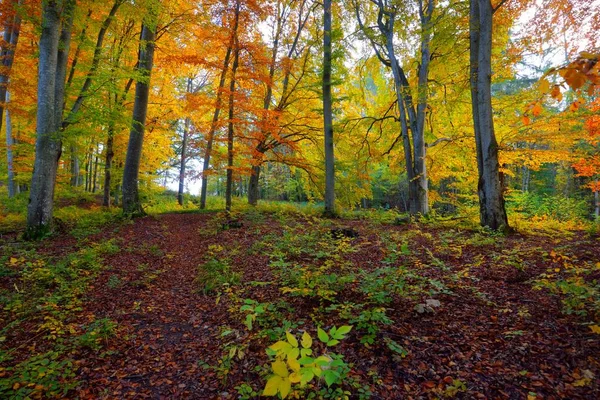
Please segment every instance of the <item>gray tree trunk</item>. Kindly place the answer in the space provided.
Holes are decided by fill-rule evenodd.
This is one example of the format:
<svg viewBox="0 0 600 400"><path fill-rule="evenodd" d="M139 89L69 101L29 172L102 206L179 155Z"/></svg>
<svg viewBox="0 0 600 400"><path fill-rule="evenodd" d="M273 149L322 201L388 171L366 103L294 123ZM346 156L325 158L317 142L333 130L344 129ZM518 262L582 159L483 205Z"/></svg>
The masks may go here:
<svg viewBox="0 0 600 400"><path fill-rule="evenodd" d="M498 147L494 130L491 88L491 65L493 10L490 0L470 0L470 39L471 85L473 117L477 151L478 170L479 172L478 191L480 207L480 221L482 226L486 226L494 230L509 232L509 227L503 193L503 185L498 158Z"/></svg>
<svg viewBox="0 0 600 400"><path fill-rule="evenodd" d="M105 175L104 180L103 203L103 207L111 207L111 198L110 193L112 182L112 163L114 156L114 122L109 122L108 135L106 144L105 157Z"/></svg>
<svg viewBox="0 0 600 400"><path fill-rule="evenodd" d="M68 30L72 24L72 17L75 0L66 0L66 2L52 1L43 2L42 25L39 46L38 87L38 101L36 135L36 151L28 209L26 238L33 239L39 238L51 230L53 202L57 168L62 146L60 134L60 122L59 115L61 115L65 81L60 79L65 77L66 65L59 65L59 60L62 64L67 62L68 46L70 36ZM61 36L66 41L59 47ZM61 27L63 18L67 21Z"/></svg>
<svg viewBox="0 0 600 400"><path fill-rule="evenodd" d="M324 215L328 217L332 217L336 215L335 204L335 169L334 148L333 125L332 100L332 84L331 80L332 68L332 17L331 0L324 0L323 4L324 8L324 40L323 69L323 102L324 124L325 175L325 206Z"/></svg>
<svg viewBox="0 0 600 400"><path fill-rule="evenodd" d="M8 180L8 192L9 198L13 198L17 194L18 190L18 186L15 182L14 161L14 156L13 147L15 143L12 133L12 123L10 110L6 107L6 132L7 158ZM10 98L8 91L6 94L6 103L8 103ZM0 112L0 120L2 116Z"/></svg>
<svg viewBox="0 0 600 400"><path fill-rule="evenodd" d="M185 181L187 148L188 137L191 123L190 119L186 117L185 121L183 133L181 156L180 165L178 196L178 204L183 206L184 195Z"/></svg>
<svg viewBox="0 0 600 400"><path fill-rule="evenodd" d="M222 93L226 83L226 79L234 43L234 38L236 37L239 26L239 21L241 6L240 0L237 0L234 14L234 18L230 41L228 46L224 60L218 88L213 118L210 130L207 136L207 146L205 150L205 154L203 160L203 166L201 182L201 192L200 209L204 209L206 206L207 191L208 183L208 173L210 166L210 161L214 139L222 107Z"/></svg>
<svg viewBox="0 0 600 400"><path fill-rule="evenodd" d="M150 91L150 82L154 56L155 42L156 20L144 22L142 28L142 32L140 38L140 47L138 65L137 70L141 77L136 84L136 89L133 115L133 119L123 175L123 196L122 201L124 214L132 216L138 216L144 214L139 195L138 181L140 164Z"/></svg>
<svg viewBox="0 0 600 400"><path fill-rule="evenodd" d="M228 163L226 179L226 210L230 212L232 205L233 173L234 159L234 130L235 102L236 79L236 75L239 64L239 44L236 37L234 44L235 48L234 58L231 77L229 99L229 113L228 132L227 145Z"/></svg>
<svg viewBox="0 0 600 400"><path fill-rule="evenodd" d="M257 205L260 193L260 179L261 165L252 165L252 173L249 180L248 189L248 203L251 205Z"/></svg>
<svg viewBox="0 0 600 400"><path fill-rule="evenodd" d="M16 12L13 18L8 17L4 27L3 38L3 45L0 49L0 130L1 130L3 121L2 116L5 104L9 102L7 96L9 78L14 60L14 55L18 44L21 22L21 16ZM13 7L19 6L23 1L12 1Z"/></svg>

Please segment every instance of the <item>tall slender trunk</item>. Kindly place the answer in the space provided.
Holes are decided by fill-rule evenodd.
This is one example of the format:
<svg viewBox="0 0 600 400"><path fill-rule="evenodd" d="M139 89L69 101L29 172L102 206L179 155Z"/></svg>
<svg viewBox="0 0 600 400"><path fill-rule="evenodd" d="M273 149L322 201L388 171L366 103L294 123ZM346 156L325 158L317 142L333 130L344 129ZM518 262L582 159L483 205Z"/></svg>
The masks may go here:
<svg viewBox="0 0 600 400"><path fill-rule="evenodd" d="M595 216L597 222L600 218L600 193L598 188L600 188L599 183L597 176L595 179L595 183L594 188L595 188L594 192L595 206Z"/></svg>
<svg viewBox="0 0 600 400"><path fill-rule="evenodd" d="M142 27L140 42L139 60L137 69L141 76L136 85L136 93L133 114L133 121L131 129L123 176L123 212L127 215L136 216L144 214L139 195L138 181L140 164L150 91L150 82L154 56L156 29L156 20L153 16L150 21L145 21Z"/></svg>
<svg viewBox="0 0 600 400"><path fill-rule="evenodd" d="M0 129L1 131L3 120L3 111L5 106L8 102L7 93L8 95L8 85L10 74L14 60L15 52L18 44L21 22L21 18L15 9L15 14L12 18L8 16L4 27L3 40L3 45L0 51ZM13 7L19 6L22 2L22 0L18 1L12 1Z"/></svg>
<svg viewBox="0 0 600 400"><path fill-rule="evenodd" d="M114 122L109 122L107 142L106 141L105 166L104 188L103 195L103 207L111 207L111 198L110 194L112 182L112 163L114 156Z"/></svg>
<svg viewBox="0 0 600 400"><path fill-rule="evenodd" d="M71 159L70 163L71 175L70 184L75 187L79 186L80 178L80 163L79 158L77 155L77 146L71 144L70 149Z"/></svg>
<svg viewBox="0 0 600 400"><path fill-rule="evenodd" d="M92 193L96 193L97 187L97 181L98 169L99 159L98 148L95 148L94 153L94 164L92 184Z"/></svg>
<svg viewBox="0 0 600 400"><path fill-rule="evenodd" d="M239 46L236 36L235 45L235 51L230 84L229 103L229 111L228 134L227 143L228 153L228 164L226 180L226 210L230 212L232 205L233 173L234 159L234 127L235 105L236 75L239 64Z"/></svg>
<svg viewBox="0 0 600 400"><path fill-rule="evenodd" d="M187 162L186 155L187 157L187 146L188 138L191 122L190 118L186 118L184 125L182 145L180 165L179 181L178 200L178 205L183 205L183 201L185 184L186 162Z"/></svg>
<svg viewBox="0 0 600 400"><path fill-rule="evenodd" d="M230 41L226 53L220 78L215 105L215 109L210 129L207 136L207 145L204 156L203 161L201 184L201 193L200 208L203 209L206 207L206 202L208 182L208 173L210 166L210 161L214 139L222 107L222 94L225 87L227 74L234 45L234 41L239 27L239 20L241 8L241 1L237 0L234 14L234 18Z"/></svg>
<svg viewBox="0 0 600 400"><path fill-rule="evenodd" d="M332 84L331 80L332 68L332 19L331 0L324 0L324 44L323 67L323 102L324 124L325 171L325 207L324 214L330 217L336 215L335 206L335 171L333 125L332 100Z"/></svg>
<svg viewBox="0 0 600 400"><path fill-rule="evenodd" d="M498 231L509 232L509 227L503 193L503 185L498 156L498 146L495 135L493 117L491 89L491 78L492 74L491 65L492 39L493 10L490 0L470 0L470 37L471 85L473 117L477 151L478 170L479 174L478 189L480 208L480 217L481 225Z"/></svg>
<svg viewBox="0 0 600 400"><path fill-rule="evenodd" d="M15 182L14 160L14 156L13 147L15 143L12 133L12 123L10 110L7 107L5 111L6 115L6 134L7 158L8 180L8 192L9 198L13 198L17 194L18 190L18 186ZM9 103L10 96L8 92L6 94L6 102ZM2 114L0 112L0 119L2 118Z"/></svg>
<svg viewBox="0 0 600 400"><path fill-rule="evenodd" d="M58 162L62 146L60 134L60 118L62 110L68 50L75 0L67 0L63 11L57 2L53 1L43 2L42 27L39 45L38 88L37 127L36 154L32 179L28 209L26 238L33 239L40 238L51 229L54 193ZM59 44L61 37L64 40L60 47Z"/></svg>

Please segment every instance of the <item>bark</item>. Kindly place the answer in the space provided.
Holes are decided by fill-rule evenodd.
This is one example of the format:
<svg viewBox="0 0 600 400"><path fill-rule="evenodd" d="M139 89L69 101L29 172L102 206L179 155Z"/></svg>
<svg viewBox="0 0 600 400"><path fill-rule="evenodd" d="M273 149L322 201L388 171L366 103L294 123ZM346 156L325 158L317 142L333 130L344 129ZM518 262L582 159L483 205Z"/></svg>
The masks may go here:
<svg viewBox="0 0 600 400"><path fill-rule="evenodd" d="M5 110L6 114L6 132L7 158L8 180L8 192L9 198L13 198L18 192L18 186L15 182L14 161L14 156L13 147L15 143L12 133L12 123L10 110L8 108ZM6 96L6 100L8 104L9 99L9 95L7 91ZM2 116L0 112L0 120Z"/></svg>
<svg viewBox="0 0 600 400"><path fill-rule="evenodd" d="M249 180L248 191L248 203L253 206L257 205L260 193L260 179L261 165L252 165L252 173Z"/></svg>
<svg viewBox="0 0 600 400"><path fill-rule="evenodd" d="M114 156L114 122L109 122L108 135L106 144L105 163L104 192L103 190L103 207L111 207L111 198L110 193L112 182L112 163Z"/></svg>
<svg viewBox="0 0 600 400"><path fill-rule="evenodd" d="M33 239L40 238L50 231L52 220L54 191L58 162L61 152L60 124L59 117L62 113L62 102L64 94L64 90L68 49L70 34L69 30L72 24L72 11L75 4L75 0L67 0L62 11L61 4L56 1L43 2L42 25L39 46L37 122L36 129L36 151L28 209L26 238ZM64 41L59 49L59 44L61 37ZM65 23L61 24L64 16Z"/></svg>
<svg viewBox="0 0 600 400"><path fill-rule="evenodd" d="M598 179L597 177L595 180L594 201L595 199L595 215L596 221L598 221L600 217L600 194L597 188L599 187L598 184L599 184Z"/></svg>
<svg viewBox="0 0 600 400"><path fill-rule="evenodd" d="M213 118L209 132L207 136L207 145L203 161L202 177L201 182L201 193L200 208L205 210L206 204L207 191L208 183L208 173L210 166L210 161L214 139L217 128L222 107L222 94L226 83L226 79L232 52L233 50L235 37L239 28L239 21L241 6L240 0L236 1L236 8L234 14L234 19L231 36L224 60L218 88Z"/></svg>
<svg viewBox="0 0 600 400"><path fill-rule="evenodd" d="M133 114L133 120L129 140L123 176L123 194L122 201L124 214L132 216L138 216L144 214L139 196L138 180L140 164L149 98L151 73L153 67L153 63L155 44L155 37L156 25L154 21L150 21L150 23L143 23L140 39L140 47L138 63L138 71L142 77L136 82L136 90Z"/></svg>
<svg viewBox="0 0 600 400"><path fill-rule="evenodd" d="M1 131L3 121L2 117L5 106L8 102L8 98L7 98L9 78L13 63L15 51L18 44L21 22L21 18L18 13L12 18L8 18L4 27L3 40L4 45L0 50L0 129ZM13 5L17 6L21 4L21 1L13 1Z"/></svg>
<svg viewBox="0 0 600 400"><path fill-rule="evenodd" d="M97 189L97 184L98 166L99 162L98 149L95 149L94 154L95 152L94 159L93 179L92 182L93 182L92 187L92 193L95 193Z"/></svg>
<svg viewBox="0 0 600 400"><path fill-rule="evenodd" d="M235 53L232 68L232 72L230 84L229 103L229 111L228 134L227 142L228 150L228 164L226 182L226 210L230 212L232 205L233 173L234 157L234 129L235 103L236 75L239 64L239 48L236 37L235 46Z"/></svg>
<svg viewBox="0 0 600 400"><path fill-rule="evenodd" d="M335 215L335 171L333 125L332 102L332 84L331 80L332 66L332 40L331 36L332 30L331 0L325 0L323 4L324 6L324 44L323 67L323 102L324 124L325 174L325 209L324 214L330 217Z"/></svg>
<svg viewBox="0 0 600 400"><path fill-rule="evenodd" d="M181 155L180 166L179 180L178 201L178 205L183 205L183 201L185 184L186 162L187 162L186 155L187 157L187 146L188 138L191 122L189 118L186 118L184 126L183 135Z"/></svg>
<svg viewBox="0 0 600 400"><path fill-rule="evenodd" d="M476 142L479 179L478 184L478 191L480 207L480 221L482 226L486 226L494 230L509 232L509 227L503 193L503 185L498 158L498 147L494 130L491 89L491 63L493 10L490 0L470 0L470 46L472 109Z"/></svg>

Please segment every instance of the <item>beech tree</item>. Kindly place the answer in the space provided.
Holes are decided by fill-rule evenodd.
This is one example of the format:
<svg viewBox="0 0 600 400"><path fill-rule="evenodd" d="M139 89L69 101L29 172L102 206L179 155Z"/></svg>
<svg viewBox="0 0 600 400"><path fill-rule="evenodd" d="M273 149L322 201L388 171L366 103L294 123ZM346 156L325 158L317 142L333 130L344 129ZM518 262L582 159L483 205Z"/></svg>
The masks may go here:
<svg viewBox="0 0 600 400"><path fill-rule="evenodd" d="M355 0L353 4L359 26L369 41L377 56L381 62L392 70L398 110L407 176L409 196L409 210L411 214L427 214L429 210L427 169L426 165L425 116L427 109L429 68L431 60L430 44L432 35L432 16L434 8L434 0L417 0L417 6L419 15L420 35L420 56L418 66L418 75L416 88L417 98L416 104L412 94L413 90L404 68L400 63L396 54L395 41L397 17L401 11L401 5L397 2L390 0L373 0L372 3L376 5L376 24L379 34L377 35L372 27L366 25L363 19L360 2Z"/></svg>
<svg viewBox="0 0 600 400"><path fill-rule="evenodd" d="M75 0L43 1L42 8L42 26L39 47L39 57L36 144L35 160L29 199L26 237L32 239L42 236L51 229L55 185L58 163L62 149L62 144L60 128L62 117L62 105L64 101L64 94L68 57L75 4Z"/></svg>
<svg viewBox="0 0 600 400"><path fill-rule="evenodd" d="M14 139L12 135L12 123L9 110L7 106L9 101L8 86L10 75L18 42L21 23L21 17L15 9L21 4L22 0L13 0L10 4L10 11L5 14L3 41L2 46L0 46L0 65L2 68L0 71L0 131L3 124L3 110L6 109L6 136L7 156L8 178L8 193L10 198L14 197L18 189L14 177L14 170L13 151Z"/></svg>
<svg viewBox="0 0 600 400"><path fill-rule="evenodd" d="M479 176L478 191L480 210L480 221L482 226L486 226L494 230L506 232L509 228L503 192L504 188L498 156L498 145L494 130L491 87L492 69L491 65L492 45L493 13L499 8L494 9L490 0L470 0L470 76L472 111L475 135L477 162Z"/></svg>
<svg viewBox="0 0 600 400"><path fill-rule="evenodd" d="M150 91L150 82L153 65L158 15L157 4L150 4L149 10L143 22L140 38L140 47L137 68L140 77L137 79L133 112L133 117L123 176L123 214L134 216L144 214L139 195L139 184L138 179L146 121Z"/></svg>
<svg viewBox="0 0 600 400"><path fill-rule="evenodd" d="M335 215L335 170L334 147L333 124L332 99L332 82L331 78L332 68L332 5L331 0L326 0L323 2L324 12L324 20L323 25L324 39L323 52L323 103L324 125L325 174L325 215L331 217Z"/></svg>

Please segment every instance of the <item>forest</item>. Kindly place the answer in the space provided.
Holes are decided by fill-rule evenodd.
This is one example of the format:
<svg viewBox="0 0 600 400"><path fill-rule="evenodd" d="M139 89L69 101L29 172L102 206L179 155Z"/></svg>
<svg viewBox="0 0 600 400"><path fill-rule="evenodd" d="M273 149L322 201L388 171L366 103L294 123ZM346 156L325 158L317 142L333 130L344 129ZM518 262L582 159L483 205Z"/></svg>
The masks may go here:
<svg viewBox="0 0 600 400"><path fill-rule="evenodd" d="M254 399L599 399L600 389L600 0L0 0L0 395L7 399Z"/></svg>

